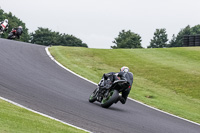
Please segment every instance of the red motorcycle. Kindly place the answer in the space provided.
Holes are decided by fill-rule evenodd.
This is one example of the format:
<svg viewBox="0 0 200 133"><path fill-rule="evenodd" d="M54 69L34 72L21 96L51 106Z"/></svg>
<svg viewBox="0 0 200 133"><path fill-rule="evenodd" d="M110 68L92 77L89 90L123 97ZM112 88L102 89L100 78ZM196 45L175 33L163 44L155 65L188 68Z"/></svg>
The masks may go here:
<svg viewBox="0 0 200 133"><path fill-rule="evenodd" d="M17 31L15 29L11 29L13 30L9 33L8 38L9 39L15 39L17 36Z"/></svg>

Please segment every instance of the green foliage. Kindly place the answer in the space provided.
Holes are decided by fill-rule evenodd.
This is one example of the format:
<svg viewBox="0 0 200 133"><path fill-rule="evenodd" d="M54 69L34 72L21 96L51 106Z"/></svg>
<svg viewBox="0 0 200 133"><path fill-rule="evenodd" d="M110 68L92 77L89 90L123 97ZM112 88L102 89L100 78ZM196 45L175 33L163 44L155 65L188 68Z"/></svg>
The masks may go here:
<svg viewBox="0 0 200 133"><path fill-rule="evenodd" d="M31 43L34 43L44 45L50 45L54 44L55 45L59 45L59 42L56 40L61 40L59 39L60 35L58 32L53 32L47 28L43 28L39 27L38 30L35 31L35 33L31 33Z"/></svg>
<svg viewBox="0 0 200 133"><path fill-rule="evenodd" d="M200 25L197 25L195 26L190 29L190 33L191 35L195 35L200 34Z"/></svg>
<svg viewBox="0 0 200 133"><path fill-rule="evenodd" d="M84 43L79 39L72 35L64 34L63 34L60 41L61 43L62 44L66 46L71 46L84 47L88 47L86 43Z"/></svg>
<svg viewBox="0 0 200 133"><path fill-rule="evenodd" d="M162 48L167 46L167 40L168 42L166 31L166 29L156 29L155 33L154 31L154 36L152 40L151 38L150 46L149 44L148 48Z"/></svg>
<svg viewBox="0 0 200 133"><path fill-rule="evenodd" d="M31 33L31 43L33 43L47 46L50 45L56 45L69 46L84 47L88 47L87 44L83 43L80 39L75 37L76 36L65 34L60 34L59 32L51 31L50 29L46 28L39 27L38 30L35 31L35 33Z"/></svg>
<svg viewBox="0 0 200 133"><path fill-rule="evenodd" d="M116 44L116 47L115 45L113 46L110 47L114 49L121 48L142 48L141 43L141 39L140 35L139 35L135 33L130 31L130 30L128 31L122 30L122 32L119 32L119 34L117 38L114 38L116 39L112 42Z"/></svg>
<svg viewBox="0 0 200 133"><path fill-rule="evenodd" d="M181 29L179 33L178 33L176 37L172 38L174 40L172 41L171 39L169 46L170 47L182 47L183 45L182 40L184 35L191 35L191 29L189 25L185 27L186 28Z"/></svg>
<svg viewBox="0 0 200 133"><path fill-rule="evenodd" d="M1 35L1 38L7 38L9 33L12 29L13 28L20 26L24 27L23 28L23 33L20 38L19 40L21 41L28 42L30 39L30 37L28 33L28 29L26 27L25 23L23 23L20 19L15 16L13 16L11 12L7 13L5 13L1 8L0 10L0 21L3 21L4 19L8 19L9 23L9 26L8 30Z"/></svg>
<svg viewBox="0 0 200 133"><path fill-rule="evenodd" d="M177 45L176 44L176 38L174 33L172 36L172 38L168 45L166 46L168 47Z"/></svg>

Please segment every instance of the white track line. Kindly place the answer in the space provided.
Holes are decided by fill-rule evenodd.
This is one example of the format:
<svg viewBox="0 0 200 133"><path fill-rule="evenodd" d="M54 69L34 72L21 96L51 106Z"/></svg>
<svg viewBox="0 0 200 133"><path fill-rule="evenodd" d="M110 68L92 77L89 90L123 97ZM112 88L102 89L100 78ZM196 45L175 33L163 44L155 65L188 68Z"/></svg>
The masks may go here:
<svg viewBox="0 0 200 133"><path fill-rule="evenodd" d="M141 102L136 100L129 97L127 98L133 101L143 105L150 108L166 114L180 119L183 120L185 120L186 121L200 126L200 124L189 120L175 115L171 114L167 112L165 112L156 108L152 107ZM57 61L56 61L52 55L50 53L48 49L50 47L46 47L45 49L48 56L55 62L60 66L66 70L79 77L87 81L96 85L98 85L92 81L89 80L79 75L65 67Z"/></svg>
<svg viewBox="0 0 200 133"><path fill-rule="evenodd" d="M48 49L50 47L46 47L45 49L47 54L51 59L52 60L55 62L61 67L75 75L78 76L78 77L83 79L93 84L98 85L92 81L89 80L77 74L64 66L60 63L54 59L54 58L50 53Z"/></svg>

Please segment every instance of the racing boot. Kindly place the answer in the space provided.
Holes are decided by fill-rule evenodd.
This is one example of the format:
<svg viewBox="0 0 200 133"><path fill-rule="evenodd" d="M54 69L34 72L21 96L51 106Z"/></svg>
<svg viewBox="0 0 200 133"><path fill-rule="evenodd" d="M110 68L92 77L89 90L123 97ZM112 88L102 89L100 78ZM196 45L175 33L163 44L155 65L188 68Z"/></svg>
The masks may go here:
<svg viewBox="0 0 200 133"><path fill-rule="evenodd" d="M123 104L125 104L126 101L125 98L124 99L121 95L119 98L119 101Z"/></svg>
<svg viewBox="0 0 200 133"><path fill-rule="evenodd" d="M121 96L119 96L115 103L115 104L119 101L123 104L125 104L126 100Z"/></svg>

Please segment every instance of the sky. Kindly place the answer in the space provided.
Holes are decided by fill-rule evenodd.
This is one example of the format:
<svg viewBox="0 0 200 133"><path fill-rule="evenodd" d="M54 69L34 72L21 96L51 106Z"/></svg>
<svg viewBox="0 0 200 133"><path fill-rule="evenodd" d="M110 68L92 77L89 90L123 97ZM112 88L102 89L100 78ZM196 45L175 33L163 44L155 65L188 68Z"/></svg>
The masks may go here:
<svg viewBox="0 0 200 133"><path fill-rule="evenodd" d="M179 31L189 25L192 27L200 23L200 19L199 15L200 9L200 0L129 0L0 0L0 6L6 13L10 12L24 22L29 30L29 32L33 32L38 29L38 27L48 28L55 31L62 33L73 35L80 39L87 44L89 48L102 48L107 49L116 44L112 43L122 30L131 31L140 35L142 39L142 46L146 47L150 44L150 40L151 40L156 29L165 28L167 32L169 41L174 33L176 36Z"/></svg>

